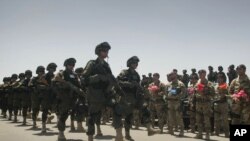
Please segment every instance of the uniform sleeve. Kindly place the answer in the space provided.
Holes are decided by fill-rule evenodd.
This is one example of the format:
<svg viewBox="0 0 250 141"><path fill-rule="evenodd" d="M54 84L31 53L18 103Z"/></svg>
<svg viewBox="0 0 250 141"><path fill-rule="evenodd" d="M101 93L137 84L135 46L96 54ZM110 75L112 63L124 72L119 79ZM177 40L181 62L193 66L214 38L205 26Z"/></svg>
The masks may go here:
<svg viewBox="0 0 250 141"><path fill-rule="evenodd" d="M120 74L118 75L117 79L121 87L130 87L130 88L134 87L132 83L131 82L130 83L128 79L126 70L122 70Z"/></svg>
<svg viewBox="0 0 250 141"><path fill-rule="evenodd" d="M231 83L228 90L230 92L227 92L231 95L233 95L235 90L234 88L236 83L236 79L234 79Z"/></svg>
<svg viewBox="0 0 250 141"><path fill-rule="evenodd" d="M96 83L100 81L100 76L98 74L94 75L91 76L91 74L93 70L94 65L94 61L92 60L88 62L85 68L83 73L83 77L85 78L84 80L86 84L91 84Z"/></svg>

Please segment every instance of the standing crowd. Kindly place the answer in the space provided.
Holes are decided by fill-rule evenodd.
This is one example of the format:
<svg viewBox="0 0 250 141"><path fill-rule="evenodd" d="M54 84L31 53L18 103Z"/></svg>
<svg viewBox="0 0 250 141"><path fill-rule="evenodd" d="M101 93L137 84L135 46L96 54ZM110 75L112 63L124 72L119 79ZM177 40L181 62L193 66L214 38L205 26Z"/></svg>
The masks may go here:
<svg viewBox="0 0 250 141"><path fill-rule="evenodd" d="M121 71L117 77L113 75L108 63L104 60L108 57L109 50L112 48L106 41L97 45L95 49L96 59L88 61L87 65L83 68L73 69L77 61L73 58L69 58L64 61L64 69L55 74L57 66L55 63L49 63L46 68L47 74L44 66L38 66L36 70L36 76L29 70L24 71L26 73L14 74L10 77L4 77L3 82L0 86L0 105L2 118L7 118L16 122L18 121L18 114L22 115L22 124L26 125L26 118L32 118L33 122L33 128L37 129L37 121L39 112L42 111L42 124L41 133L47 133L46 124L51 123L54 113L57 117L58 141L62 141L66 140L64 133L66 126L66 120L70 115L70 127L71 131L86 132L89 141L94 141L93 135L102 136L101 124L105 124L112 119L112 125L116 132L115 141L133 140L129 133L133 125L136 130L143 126L147 127L147 135L160 134L166 129L168 134L174 135L176 131L179 132L178 136L183 137L185 129L190 129L192 133L196 133L196 138L203 139L202 133L205 132L205 139L209 140L211 135L218 135L223 132L225 137L229 137L229 124L250 124L250 81L246 73L246 65L239 65L235 70L234 65L229 65L227 76L223 71L223 66L218 66L218 72L214 71L212 66L208 67L208 74L203 68L196 73L196 69L191 69L192 73L188 75L187 70L183 70L183 74L179 75L176 69L167 74L167 84L161 83L159 73L149 73L148 76L143 75L141 80L140 76L136 70L140 61L137 56L133 56L127 60L127 68ZM82 125L86 119L87 131ZM122 133L123 128L125 129L125 137ZM78 122L76 128L74 122Z"/></svg>

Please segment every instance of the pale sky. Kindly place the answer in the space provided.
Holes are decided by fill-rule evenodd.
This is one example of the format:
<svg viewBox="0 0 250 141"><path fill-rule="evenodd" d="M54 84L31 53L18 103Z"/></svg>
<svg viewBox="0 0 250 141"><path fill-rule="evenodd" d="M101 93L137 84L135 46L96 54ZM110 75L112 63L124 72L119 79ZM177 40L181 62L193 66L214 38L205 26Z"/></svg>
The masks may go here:
<svg viewBox="0 0 250 141"><path fill-rule="evenodd" d="M189 74L191 68L203 69L207 69L208 65L212 65L216 70L219 65L223 65L225 73L229 64L246 64L248 73L250 69L250 0L135 0L127 0L123 1L113 0L0 0L0 79L11 74L23 72L28 69L32 69L34 76L37 65L43 65L46 67L48 63L55 62L58 66L58 70L63 68L63 63L66 58L73 57L77 60L76 67L85 67L88 60L97 58L94 52L95 46L101 42L105 41L109 42L112 48L109 53L110 57L108 61L114 74L117 75L122 69L126 69L126 62L129 57L136 55L141 59L137 70L140 75L149 73L159 72L161 76L161 81L167 82L166 75L175 67L181 74L183 69L187 69Z"/></svg>

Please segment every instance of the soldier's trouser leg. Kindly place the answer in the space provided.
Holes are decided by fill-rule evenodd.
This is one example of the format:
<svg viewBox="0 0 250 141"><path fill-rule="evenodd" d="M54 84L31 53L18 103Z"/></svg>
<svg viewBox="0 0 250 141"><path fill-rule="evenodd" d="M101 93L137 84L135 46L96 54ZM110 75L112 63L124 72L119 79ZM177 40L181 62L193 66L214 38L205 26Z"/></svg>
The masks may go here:
<svg viewBox="0 0 250 141"><path fill-rule="evenodd" d="M219 114L219 113L215 111L214 114L214 119L215 133L217 135L219 135L221 126L221 122L222 122L221 118L221 114Z"/></svg>
<svg viewBox="0 0 250 141"><path fill-rule="evenodd" d="M123 126L122 120L122 116L119 114L114 110L113 115L113 123L112 124L115 129L122 128Z"/></svg>
<svg viewBox="0 0 250 141"><path fill-rule="evenodd" d="M23 107L22 111L23 119L23 125L27 125L26 124L27 113L28 107Z"/></svg>
<svg viewBox="0 0 250 141"><path fill-rule="evenodd" d="M6 118L6 114L8 107L7 103L7 99L5 97L2 101L2 105L3 117Z"/></svg>
<svg viewBox="0 0 250 141"><path fill-rule="evenodd" d="M102 112L100 112L102 111L98 112L95 122L97 126L97 136L102 136L103 135L101 129L100 124L101 126L101 122Z"/></svg>
<svg viewBox="0 0 250 141"><path fill-rule="evenodd" d="M173 117L175 113L174 110L175 109L168 109L168 116L169 120L168 129L169 130L168 133L172 135L174 134L173 129L173 128L175 121Z"/></svg>
<svg viewBox="0 0 250 141"><path fill-rule="evenodd" d="M132 126L133 113L130 114L125 117L124 128L125 126L125 137L127 140L131 140L132 138L130 135L130 129Z"/></svg>
<svg viewBox="0 0 250 141"><path fill-rule="evenodd" d="M8 107L9 116L9 120L11 120L12 116L13 109L13 105L11 104L9 104Z"/></svg>
<svg viewBox="0 0 250 141"><path fill-rule="evenodd" d="M135 127L135 129L139 129L140 123L141 123L140 116L140 111L138 109L134 109L133 114L133 119Z"/></svg>
<svg viewBox="0 0 250 141"><path fill-rule="evenodd" d="M157 105L156 108L157 115L158 119L158 125L161 131L161 133L163 133L164 121L164 113L163 109L161 105Z"/></svg>
<svg viewBox="0 0 250 141"><path fill-rule="evenodd" d="M36 127L37 116L39 112L39 108L36 108L32 109L32 116L33 124L33 128L37 128Z"/></svg>
<svg viewBox="0 0 250 141"><path fill-rule="evenodd" d="M97 118L98 114L99 114L102 112L100 111L96 113L89 113L89 115L87 119L87 122L88 128L87 132L86 132L88 136L93 136L95 133L95 125Z"/></svg>
<svg viewBox="0 0 250 141"><path fill-rule="evenodd" d="M76 116L75 113L76 115L76 110L74 109L72 109L72 112L70 114L71 125L70 123L71 127L70 126L71 130L71 131L75 131L75 127L74 122Z"/></svg>
<svg viewBox="0 0 250 141"><path fill-rule="evenodd" d="M192 133L196 132L195 131L195 112L191 111L190 112L190 128Z"/></svg>
<svg viewBox="0 0 250 141"><path fill-rule="evenodd" d="M46 124L48 113L48 109L44 108L42 111L42 133L45 133L46 131Z"/></svg>
<svg viewBox="0 0 250 141"><path fill-rule="evenodd" d="M66 127L65 123L68 117L68 112L66 109L65 111L61 111L59 114L59 120L57 124L57 125L59 132L58 137L58 141L64 140L62 141L66 140L65 135L64 137L64 132Z"/></svg>
<svg viewBox="0 0 250 141"><path fill-rule="evenodd" d="M210 138L211 122L210 124L210 116L206 114L204 114L204 120L206 135L206 139L209 140Z"/></svg>
<svg viewBox="0 0 250 141"><path fill-rule="evenodd" d="M202 139L202 134L203 128L202 124L203 126L202 117L202 113L199 111L197 111L196 114L196 123L198 131L198 135L197 133L196 138L201 139Z"/></svg>
<svg viewBox="0 0 250 141"><path fill-rule="evenodd" d="M58 130L63 132L64 130L65 132L65 127L66 127L65 123L68 117L68 111L63 111L65 112L59 113L59 120L57 124L58 128Z"/></svg>

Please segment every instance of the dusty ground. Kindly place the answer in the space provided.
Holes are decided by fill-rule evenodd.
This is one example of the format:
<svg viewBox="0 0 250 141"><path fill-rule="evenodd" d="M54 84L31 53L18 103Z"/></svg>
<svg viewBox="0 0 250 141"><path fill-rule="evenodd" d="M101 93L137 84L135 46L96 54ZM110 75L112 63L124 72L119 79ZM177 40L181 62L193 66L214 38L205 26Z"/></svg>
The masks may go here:
<svg viewBox="0 0 250 141"><path fill-rule="evenodd" d="M55 119L53 120L53 124L48 124L47 126L48 132L44 135L40 133L41 131L41 121L38 121L38 127L40 127L36 130L31 129L32 121L33 120L29 119L27 120L28 124L27 126L23 126L21 125L22 117L18 116L19 121L18 123L14 123L11 121L9 121L0 117L0 140L3 141L56 141L58 132L57 128L55 128ZM131 130L131 135L134 139L136 141L164 141L168 140L175 141L196 141L199 139L194 139L195 134L189 133L185 130L185 137L179 138L181 137L173 136L166 134L166 130L164 131L165 133L152 136L147 136L146 128L142 127L141 126L140 130ZM114 140L115 135L115 131L110 124L109 122L107 125L102 125L102 131L104 135L102 138L96 138L93 140L100 141L110 141ZM65 133L65 135L68 141L87 141L87 137L85 133L82 133L70 132L69 126L67 126ZM222 137L223 135L222 133L220 137L215 136L211 136L211 140L216 141L229 141L229 139L227 138ZM70 125L69 124L69 118L67 121L67 125ZM84 127L86 128L85 124L84 122ZM177 131L176 134L178 134Z"/></svg>

